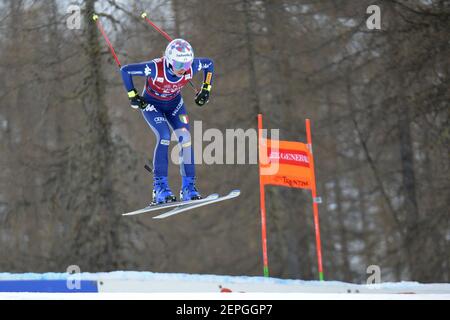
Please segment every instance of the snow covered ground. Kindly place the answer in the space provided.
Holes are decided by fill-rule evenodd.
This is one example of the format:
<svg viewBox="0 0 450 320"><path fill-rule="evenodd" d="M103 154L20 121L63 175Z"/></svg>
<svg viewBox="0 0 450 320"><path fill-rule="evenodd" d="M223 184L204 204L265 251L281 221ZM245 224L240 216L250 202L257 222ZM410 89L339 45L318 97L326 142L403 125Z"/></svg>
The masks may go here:
<svg viewBox="0 0 450 320"><path fill-rule="evenodd" d="M373 285L362 285L333 281L308 281L258 277L155 273L149 272L118 271L107 273L83 273L70 275L66 273L45 273L41 274L31 273L22 274L0 273L0 299L68 299L72 300L83 299L115 299L186 300L262 300L266 299L275 300L349 299L353 300L370 299L415 299L450 300L450 284L422 284L415 282L385 283Z"/></svg>
<svg viewBox="0 0 450 320"><path fill-rule="evenodd" d="M185 301L194 300L218 300L222 301L233 300L297 300L450 300L450 294L411 294L407 295L397 294L350 294L328 293L246 293L189 293L191 294L183 293L68 293L0 293L0 300L181 300Z"/></svg>

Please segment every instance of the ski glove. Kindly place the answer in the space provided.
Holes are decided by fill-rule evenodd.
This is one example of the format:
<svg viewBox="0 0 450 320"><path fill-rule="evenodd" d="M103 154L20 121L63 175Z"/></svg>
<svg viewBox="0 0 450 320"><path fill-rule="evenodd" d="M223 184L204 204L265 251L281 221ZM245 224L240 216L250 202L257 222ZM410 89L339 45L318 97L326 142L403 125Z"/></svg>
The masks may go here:
<svg viewBox="0 0 450 320"><path fill-rule="evenodd" d="M195 101L197 105L202 106L206 104L208 102L210 94L211 89L211 85L204 83L201 90L197 93L195 100Z"/></svg>
<svg viewBox="0 0 450 320"><path fill-rule="evenodd" d="M145 109L147 106L147 104L142 97L138 95L137 91L134 89L128 92L128 94L129 100L130 98L131 107L135 109Z"/></svg>

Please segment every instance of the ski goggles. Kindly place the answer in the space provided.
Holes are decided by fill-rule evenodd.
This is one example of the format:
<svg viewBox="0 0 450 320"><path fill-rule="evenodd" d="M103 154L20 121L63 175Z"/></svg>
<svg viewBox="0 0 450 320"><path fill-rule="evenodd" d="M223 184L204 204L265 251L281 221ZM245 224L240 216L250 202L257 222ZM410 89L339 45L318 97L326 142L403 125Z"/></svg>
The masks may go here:
<svg viewBox="0 0 450 320"><path fill-rule="evenodd" d="M187 62L183 62L173 61L172 66L173 69L176 70L183 70L187 71L191 68L192 62L193 61Z"/></svg>

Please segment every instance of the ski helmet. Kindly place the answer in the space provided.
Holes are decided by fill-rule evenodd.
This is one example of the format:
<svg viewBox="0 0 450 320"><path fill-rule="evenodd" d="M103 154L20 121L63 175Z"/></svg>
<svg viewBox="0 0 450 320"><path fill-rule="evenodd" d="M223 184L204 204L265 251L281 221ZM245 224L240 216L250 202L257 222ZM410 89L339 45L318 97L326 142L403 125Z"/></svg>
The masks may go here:
<svg viewBox="0 0 450 320"><path fill-rule="evenodd" d="M192 64L194 57L194 53L192 48L190 44L186 41L182 39L175 39L170 42L165 51L164 55L166 60L168 64L172 66L173 69L178 70L189 70Z"/></svg>

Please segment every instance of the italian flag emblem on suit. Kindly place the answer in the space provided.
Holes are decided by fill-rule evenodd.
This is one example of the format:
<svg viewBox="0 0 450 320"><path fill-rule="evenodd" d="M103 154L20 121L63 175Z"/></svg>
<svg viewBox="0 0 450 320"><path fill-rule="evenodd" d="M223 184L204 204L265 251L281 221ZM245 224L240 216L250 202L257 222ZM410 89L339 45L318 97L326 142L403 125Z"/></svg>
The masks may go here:
<svg viewBox="0 0 450 320"><path fill-rule="evenodd" d="M179 115L179 118L182 123L187 124L188 124L189 120L188 115L184 114L180 114L182 115Z"/></svg>

